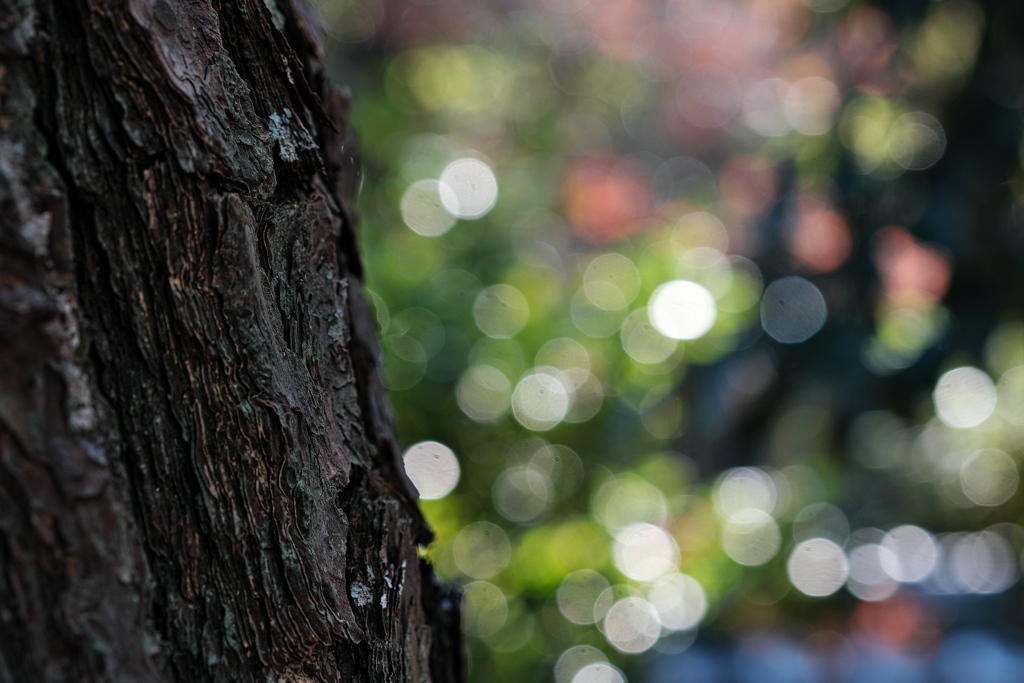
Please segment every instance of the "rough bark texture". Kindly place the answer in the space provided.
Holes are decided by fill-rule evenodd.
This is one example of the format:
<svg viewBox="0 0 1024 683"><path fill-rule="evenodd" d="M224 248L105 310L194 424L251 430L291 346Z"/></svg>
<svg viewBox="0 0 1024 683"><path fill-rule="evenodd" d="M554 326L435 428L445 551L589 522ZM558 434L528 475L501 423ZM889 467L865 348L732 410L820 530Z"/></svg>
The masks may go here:
<svg viewBox="0 0 1024 683"><path fill-rule="evenodd" d="M346 118L347 98L323 79L314 20L290 0L0 0L0 681L453 681L462 679L457 612L416 552L430 538L402 469L389 411L377 378L375 329L361 286L350 205L359 176Z"/></svg>

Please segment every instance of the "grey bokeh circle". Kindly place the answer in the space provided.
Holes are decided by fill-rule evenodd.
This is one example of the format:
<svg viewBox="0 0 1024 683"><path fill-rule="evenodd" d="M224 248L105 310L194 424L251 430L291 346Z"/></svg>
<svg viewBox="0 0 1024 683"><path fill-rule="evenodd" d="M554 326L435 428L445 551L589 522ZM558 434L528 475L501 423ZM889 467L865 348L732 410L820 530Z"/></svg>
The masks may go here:
<svg viewBox="0 0 1024 683"><path fill-rule="evenodd" d="M779 279L769 285L763 296L760 309L762 326L771 337L782 343L799 343L807 340L822 328L827 318L827 307L823 296L816 286L803 278L793 276Z"/></svg>

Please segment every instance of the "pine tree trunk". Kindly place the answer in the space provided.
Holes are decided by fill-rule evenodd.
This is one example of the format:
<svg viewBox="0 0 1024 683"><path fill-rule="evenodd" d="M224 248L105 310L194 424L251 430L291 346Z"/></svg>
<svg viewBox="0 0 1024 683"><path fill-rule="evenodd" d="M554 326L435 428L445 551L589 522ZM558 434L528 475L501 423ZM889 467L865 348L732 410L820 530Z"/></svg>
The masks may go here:
<svg viewBox="0 0 1024 683"><path fill-rule="evenodd" d="M315 20L288 0L0 0L0 681L262 681L461 681L458 611L416 552L430 538L401 465L390 413L375 371L378 355L373 319L360 290L361 268L354 238L352 199L359 180L343 93L325 82Z"/></svg>

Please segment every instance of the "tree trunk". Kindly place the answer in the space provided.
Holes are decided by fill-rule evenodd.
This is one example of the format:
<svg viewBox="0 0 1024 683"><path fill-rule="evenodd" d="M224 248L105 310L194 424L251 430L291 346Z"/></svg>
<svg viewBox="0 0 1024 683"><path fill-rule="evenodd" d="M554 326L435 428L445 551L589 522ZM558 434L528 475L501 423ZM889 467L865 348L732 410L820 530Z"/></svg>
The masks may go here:
<svg viewBox="0 0 1024 683"><path fill-rule="evenodd" d="M359 180L343 93L325 82L315 20L288 0L0 0L0 681L273 681L457 681L463 679L457 609L416 552L430 538L403 470L389 410L376 375L377 346L372 315L360 291L361 268L353 234L352 200Z"/></svg>

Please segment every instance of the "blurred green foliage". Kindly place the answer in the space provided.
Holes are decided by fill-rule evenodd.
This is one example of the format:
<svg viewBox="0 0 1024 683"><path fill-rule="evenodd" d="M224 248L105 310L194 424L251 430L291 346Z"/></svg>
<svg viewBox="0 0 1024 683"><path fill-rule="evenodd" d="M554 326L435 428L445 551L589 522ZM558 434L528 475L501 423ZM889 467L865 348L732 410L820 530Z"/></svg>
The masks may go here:
<svg viewBox="0 0 1024 683"><path fill-rule="evenodd" d="M487 3L323 0L334 35L335 67L351 85L366 178L360 201L362 247L385 354L384 371L406 443L439 442L457 459L460 474L415 469L440 495L421 503L438 536L427 552L442 576L465 584L464 610L473 681L614 681L619 672L639 677L656 654L682 651L704 629L736 639L773 630L811 641L826 631L850 641L872 637L895 651L935 651L937 642L878 627L917 595L976 595L1015 590L1024 535L1018 473L1024 434L1024 327L1021 320L1020 106L1024 104L1020 10L1011 3L811 0L525 0ZM921 607L912 625L922 634L936 618ZM576 673L605 657L618 668Z"/></svg>

